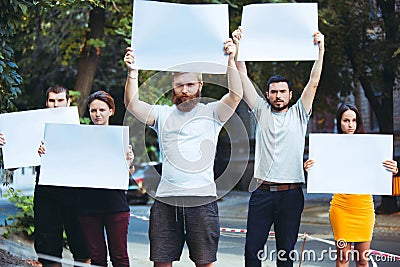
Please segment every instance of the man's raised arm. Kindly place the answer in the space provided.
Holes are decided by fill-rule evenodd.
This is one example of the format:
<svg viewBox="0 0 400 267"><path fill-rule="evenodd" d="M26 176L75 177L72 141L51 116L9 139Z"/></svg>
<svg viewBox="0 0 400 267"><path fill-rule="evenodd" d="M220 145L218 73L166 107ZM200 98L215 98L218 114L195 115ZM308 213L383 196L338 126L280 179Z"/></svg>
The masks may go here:
<svg viewBox="0 0 400 267"><path fill-rule="evenodd" d="M247 70L246 65L244 61L237 61L236 64L238 71L239 71L242 84L243 88L243 97L250 109L253 109L256 102L258 98L258 94L253 84L249 78L247 74ZM233 40L237 47L238 50L239 48L239 42L242 37L242 27L238 26L240 27L232 33Z"/></svg>
<svg viewBox="0 0 400 267"><path fill-rule="evenodd" d="M134 115L138 120L151 126L154 125L155 117L154 110L152 109L152 105L149 104L140 100L139 100L138 77L138 70L134 69L130 67L134 62L135 58L132 48L128 47L125 55L124 60L128 68L128 74L125 87L124 103L128 111Z"/></svg>
<svg viewBox="0 0 400 267"><path fill-rule="evenodd" d="M318 44L319 48L319 56L318 60L316 60L311 71L310 78L302 93L301 98L303 105L308 113L310 113L312 108L312 105L320 79L323 63L323 58L325 49L324 46L324 36L321 32L316 32L314 35L314 44Z"/></svg>
<svg viewBox="0 0 400 267"><path fill-rule="evenodd" d="M243 95L243 90L241 81L240 76L235 63L236 46L230 38L225 43L225 53L229 55L227 75L228 77L228 86L229 92L222 97L217 107L217 111L220 121L224 122L230 118L235 111L241 100Z"/></svg>

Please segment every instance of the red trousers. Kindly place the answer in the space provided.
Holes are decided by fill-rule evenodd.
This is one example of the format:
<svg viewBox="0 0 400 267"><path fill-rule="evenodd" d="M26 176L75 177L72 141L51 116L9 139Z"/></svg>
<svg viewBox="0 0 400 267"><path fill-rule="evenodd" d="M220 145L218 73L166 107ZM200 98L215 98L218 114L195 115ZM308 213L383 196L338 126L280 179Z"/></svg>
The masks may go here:
<svg viewBox="0 0 400 267"><path fill-rule="evenodd" d="M107 237L108 250L112 264L115 267L129 266L129 258L127 248L127 240L128 228L130 216L130 212L120 212L116 213L110 213L95 215L84 215L79 218L85 237L87 243L92 264L100 266L107 266L107 247L105 237L105 232Z"/></svg>

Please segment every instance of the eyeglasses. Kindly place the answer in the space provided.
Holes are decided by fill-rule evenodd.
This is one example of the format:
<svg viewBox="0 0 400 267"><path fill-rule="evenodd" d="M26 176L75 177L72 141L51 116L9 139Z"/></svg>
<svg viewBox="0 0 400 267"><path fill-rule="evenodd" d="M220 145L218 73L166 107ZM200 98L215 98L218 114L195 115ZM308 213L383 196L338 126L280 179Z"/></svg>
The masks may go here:
<svg viewBox="0 0 400 267"><path fill-rule="evenodd" d="M195 86L199 83L200 83L198 80L197 82L193 82L183 83L182 84L180 83L174 84L174 89L180 89L180 90L184 88L185 87L189 90L193 88L195 88Z"/></svg>

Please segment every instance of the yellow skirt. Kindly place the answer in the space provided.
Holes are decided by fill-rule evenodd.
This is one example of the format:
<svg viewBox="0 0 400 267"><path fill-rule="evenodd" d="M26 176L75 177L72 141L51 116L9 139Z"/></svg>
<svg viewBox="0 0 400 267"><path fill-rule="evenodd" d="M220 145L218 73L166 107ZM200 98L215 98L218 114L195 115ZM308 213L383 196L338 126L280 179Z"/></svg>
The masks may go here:
<svg viewBox="0 0 400 267"><path fill-rule="evenodd" d="M375 221L374 205L373 202L372 195L358 194L334 194L331 202L330 213L330 220L335 240L343 240L347 242L364 242L372 240L372 234Z"/></svg>

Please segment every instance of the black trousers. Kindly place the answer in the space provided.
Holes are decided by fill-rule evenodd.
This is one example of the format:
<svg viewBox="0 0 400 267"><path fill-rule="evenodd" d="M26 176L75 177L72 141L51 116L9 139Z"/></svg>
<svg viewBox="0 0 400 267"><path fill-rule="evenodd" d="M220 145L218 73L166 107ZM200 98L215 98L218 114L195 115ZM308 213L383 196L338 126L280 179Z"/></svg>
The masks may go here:
<svg viewBox="0 0 400 267"><path fill-rule="evenodd" d="M304 196L301 187L285 191L265 191L258 189L253 192L249 201L246 239L245 250L245 267L261 267L261 261L266 259L271 260L269 255L274 255L277 261L277 266L282 267L293 266L293 261L290 253L294 250L298 235L301 217L304 205ZM275 236L276 240L276 251L267 251L265 245L272 225L274 225Z"/></svg>

